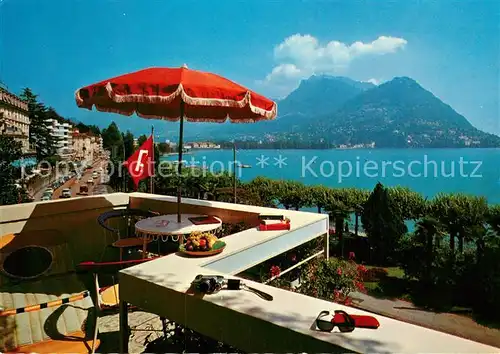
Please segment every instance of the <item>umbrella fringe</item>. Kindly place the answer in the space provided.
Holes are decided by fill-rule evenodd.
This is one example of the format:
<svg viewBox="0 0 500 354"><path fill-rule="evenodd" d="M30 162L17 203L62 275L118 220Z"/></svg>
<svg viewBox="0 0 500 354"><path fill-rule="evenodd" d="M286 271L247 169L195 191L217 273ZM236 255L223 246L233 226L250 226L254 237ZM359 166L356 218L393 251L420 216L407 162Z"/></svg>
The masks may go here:
<svg viewBox="0 0 500 354"><path fill-rule="evenodd" d="M185 93L182 83L178 87L172 94L166 96L135 94L121 95L114 92L111 82L108 82L105 86L108 95L111 100L116 103L140 103L167 104L172 102L179 96L187 105L196 106L207 106L222 107L243 108L248 106L251 112L260 116L261 118L236 119L232 120L228 115L224 120L205 118L192 118L186 117L186 121L209 122L225 122L228 118L233 122L253 122L261 120L269 120L275 118L277 114L277 106L274 102L271 110L267 110L253 105L251 101L251 93L247 91L244 98L239 100L200 98L192 97ZM125 111L117 109L100 107L96 105L96 109L100 111L123 114L129 116L133 114L133 111ZM81 97L79 89L75 93L76 102L78 106L91 109ZM157 118L174 121L178 121L179 117L175 118L158 116L149 116L136 112L140 117L147 118Z"/></svg>
<svg viewBox="0 0 500 354"><path fill-rule="evenodd" d="M155 115L151 115L143 114L139 112L135 111L126 111L117 109L109 108L96 105L96 109L101 112L114 113L129 116L133 115L135 112L139 117L147 119L157 119L169 121L174 122L178 122L180 119L180 117L174 117ZM223 124L228 120L232 123L252 123L260 121L269 120L269 119L261 117L257 118L252 118L232 119L228 114L225 119L202 118L195 118L184 116L184 119L189 122L203 122Z"/></svg>

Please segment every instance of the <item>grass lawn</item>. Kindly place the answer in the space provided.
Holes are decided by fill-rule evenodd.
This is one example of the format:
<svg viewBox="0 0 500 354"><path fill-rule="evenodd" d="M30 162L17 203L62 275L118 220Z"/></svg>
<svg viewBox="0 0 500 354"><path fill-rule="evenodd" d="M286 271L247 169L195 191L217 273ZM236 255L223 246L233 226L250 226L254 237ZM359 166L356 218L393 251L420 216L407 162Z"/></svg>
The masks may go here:
<svg viewBox="0 0 500 354"><path fill-rule="evenodd" d="M400 299L405 300L410 300L410 281L404 278L404 271L398 267L383 267L387 272L387 276L372 282L365 282L364 284L368 294L375 297L380 298ZM381 267L370 266L366 266L367 269L374 268L379 268Z"/></svg>

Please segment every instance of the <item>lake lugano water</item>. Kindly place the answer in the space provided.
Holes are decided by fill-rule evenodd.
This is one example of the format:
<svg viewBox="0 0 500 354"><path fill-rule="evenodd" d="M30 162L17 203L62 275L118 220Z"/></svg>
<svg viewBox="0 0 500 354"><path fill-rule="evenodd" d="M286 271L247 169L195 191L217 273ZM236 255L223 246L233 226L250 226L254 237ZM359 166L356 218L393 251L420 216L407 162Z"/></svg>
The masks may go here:
<svg viewBox="0 0 500 354"><path fill-rule="evenodd" d="M323 185L331 187L352 187L372 189L378 181L387 186L406 186L430 198L441 192L461 192L486 197L489 203L500 203L500 149L358 149L344 150L336 149L334 150L237 150L237 161L252 167L239 169L238 173L242 181L249 181L258 176L264 176L269 178L300 181L308 185ZM233 150L198 150L184 156L184 160L189 164L207 167L211 171L232 170ZM177 156L162 157L162 159L175 160Z"/></svg>

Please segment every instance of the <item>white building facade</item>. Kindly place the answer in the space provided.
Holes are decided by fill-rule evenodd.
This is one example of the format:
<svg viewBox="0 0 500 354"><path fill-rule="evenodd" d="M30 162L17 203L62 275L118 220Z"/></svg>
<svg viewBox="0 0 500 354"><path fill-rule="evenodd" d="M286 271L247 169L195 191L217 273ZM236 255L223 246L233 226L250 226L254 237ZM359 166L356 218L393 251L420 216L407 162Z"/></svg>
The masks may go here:
<svg viewBox="0 0 500 354"><path fill-rule="evenodd" d="M23 154L31 153L29 141L29 133L30 121L29 117L28 104L17 96L0 87L0 117L4 123L0 123L0 134L11 136L17 141L21 143Z"/></svg>
<svg viewBox="0 0 500 354"><path fill-rule="evenodd" d="M66 159L71 159L74 155L72 139L72 134L73 126L69 123L61 123L55 119L46 120L51 135L55 141L56 152L61 158Z"/></svg>

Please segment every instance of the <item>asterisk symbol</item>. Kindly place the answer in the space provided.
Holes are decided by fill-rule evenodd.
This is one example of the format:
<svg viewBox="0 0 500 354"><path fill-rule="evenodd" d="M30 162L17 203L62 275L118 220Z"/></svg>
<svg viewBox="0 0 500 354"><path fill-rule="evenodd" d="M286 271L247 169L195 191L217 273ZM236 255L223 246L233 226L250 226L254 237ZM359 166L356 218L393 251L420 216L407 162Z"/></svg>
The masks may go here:
<svg viewBox="0 0 500 354"><path fill-rule="evenodd" d="M281 168L287 165L287 163L285 161L288 159L280 154L278 158L275 157L274 160L277 161L273 164L278 167Z"/></svg>
<svg viewBox="0 0 500 354"><path fill-rule="evenodd" d="M256 163L262 168L263 168L267 165L269 165L269 163L267 162L269 159L269 157L264 157L266 156L262 155L261 156L256 158L258 162Z"/></svg>

